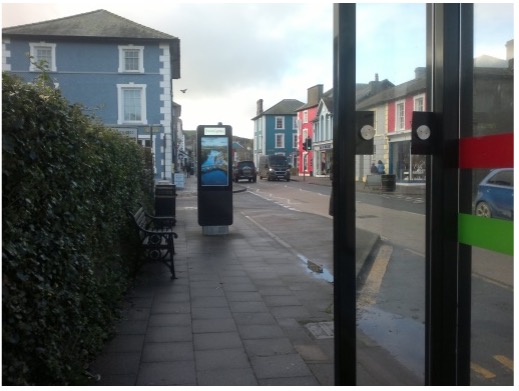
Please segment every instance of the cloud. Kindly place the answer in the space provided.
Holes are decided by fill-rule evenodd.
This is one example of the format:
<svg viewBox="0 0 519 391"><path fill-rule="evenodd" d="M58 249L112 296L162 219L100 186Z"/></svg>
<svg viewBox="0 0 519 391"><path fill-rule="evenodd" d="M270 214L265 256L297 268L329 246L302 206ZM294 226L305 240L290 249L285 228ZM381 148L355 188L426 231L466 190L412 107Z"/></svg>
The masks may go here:
<svg viewBox="0 0 519 391"><path fill-rule="evenodd" d="M174 98L182 107L182 117L185 128L194 129L197 125L222 122L233 126L234 132L247 137L252 137L254 124L251 120L256 114L256 101L263 98L267 109L286 97L306 101L306 91L309 86L327 82L330 89L332 84L333 35L332 5L300 4L182 4L162 13L159 18L152 18L157 26L162 26L160 30L179 37L181 41L181 79L174 82L181 88L188 88L188 92ZM149 26L152 21L141 18L139 23ZM170 26L168 31L163 31L166 25ZM138 14L129 19L136 20Z"/></svg>
<svg viewBox="0 0 519 391"><path fill-rule="evenodd" d="M181 40L182 58L182 83L189 87L194 95L203 90L204 95L218 95L235 92L235 88L246 88L265 85L275 86L281 84L283 78L306 55L300 48L299 39L308 42L308 37L300 33L301 27L295 29L289 21L297 18L297 7L286 5L237 4L209 5L194 4L173 10L174 17L170 16L169 20L174 20L171 29Z"/></svg>
<svg viewBox="0 0 519 391"><path fill-rule="evenodd" d="M181 45L181 78L173 83L174 101L182 106L182 118L185 129L195 129L197 125L221 122L234 126L235 134L252 137L254 124L251 120L256 114L256 101L263 98L265 110L286 98L306 101L308 88L322 83L325 91L333 87L333 4L325 2L303 3L188 3L148 1L118 5L108 2L33 4L2 4L3 27L59 18L100 9L104 9L133 21L180 38ZM416 67L425 66L425 4L376 4L358 3L357 34L357 81L366 83L374 79L376 73L396 84L412 79ZM486 7L476 3L476 52L504 58L504 43L513 37L513 27L507 31L505 26L513 26L513 4L492 4ZM183 95L179 89L187 89Z"/></svg>
<svg viewBox="0 0 519 391"><path fill-rule="evenodd" d="M181 47L181 78L174 81L174 101L182 106L182 120L186 129L194 129L197 125L221 122L227 123L243 136L252 137L253 125L251 118L256 115L256 101L263 98L267 109L286 97L306 101L306 90L312 85L327 82L330 89L332 80L332 23L332 5L319 3L297 4L257 3L163 3L147 2L140 5L120 6L103 3L90 2L82 5L72 3L17 5L3 5L3 26L29 23L59 18L100 9L104 9L133 21L180 38ZM188 91L182 95L180 88Z"/></svg>
<svg viewBox="0 0 519 391"><path fill-rule="evenodd" d="M482 55L488 55L502 59L506 59L506 52L505 45L507 41L514 38L514 4L499 4L493 3L491 4L475 4L474 9L474 30L475 34L474 45L475 58Z"/></svg>

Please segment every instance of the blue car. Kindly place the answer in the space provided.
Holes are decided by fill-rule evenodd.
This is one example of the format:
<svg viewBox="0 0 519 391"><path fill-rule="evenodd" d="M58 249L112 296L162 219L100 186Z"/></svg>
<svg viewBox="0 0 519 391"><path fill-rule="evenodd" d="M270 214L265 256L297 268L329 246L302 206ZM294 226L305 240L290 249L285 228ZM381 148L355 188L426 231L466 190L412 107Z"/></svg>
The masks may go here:
<svg viewBox="0 0 519 391"><path fill-rule="evenodd" d="M477 216L499 218L513 220L513 193L514 177L512 168L503 168L491 171L478 185L478 190L475 201L475 213Z"/></svg>

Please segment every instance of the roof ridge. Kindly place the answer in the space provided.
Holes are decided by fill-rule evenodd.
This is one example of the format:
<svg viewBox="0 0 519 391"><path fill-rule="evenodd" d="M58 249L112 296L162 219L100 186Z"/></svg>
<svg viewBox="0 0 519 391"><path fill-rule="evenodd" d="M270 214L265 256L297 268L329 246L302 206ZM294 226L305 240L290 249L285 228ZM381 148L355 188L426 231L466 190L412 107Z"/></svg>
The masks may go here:
<svg viewBox="0 0 519 391"><path fill-rule="evenodd" d="M80 20L81 18L88 17L96 17L96 14L102 15L106 17L111 17L117 19L125 24L127 24L135 26L151 35L161 36L165 39L178 39L178 38L170 34L157 30L134 21L104 9L98 9L96 10L73 15L66 16L61 18L51 19L43 21L21 25L8 27L2 29L2 33L11 33L16 34L16 31L21 29L35 27L45 28L46 25L52 26L63 21L69 21L76 19Z"/></svg>
<svg viewBox="0 0 519 391"><path fill-rule="evenodd" d="M52 19L36 22L24 24L3 28L2 30L7 30L22 27L34 26L51 22L61 21L67 19L74 18L79 16L83 16L101 11L106 11L102 9L98 9L98 10L86 12L84 13L66 16L60 18Z"/></svg>
<svg viewBox="0 0 519 391"><path fill-rule="evenodd" d="M156 30L152 28L141 24L132 20L126 18L119 15L103 9L99 9L99 10L93 12L95 12L102 11L110 14L125 21L138 25L148 30L150 30L156 33L169 35L174 38L177 38L167 33L161 32L163 31Z"/></svg>

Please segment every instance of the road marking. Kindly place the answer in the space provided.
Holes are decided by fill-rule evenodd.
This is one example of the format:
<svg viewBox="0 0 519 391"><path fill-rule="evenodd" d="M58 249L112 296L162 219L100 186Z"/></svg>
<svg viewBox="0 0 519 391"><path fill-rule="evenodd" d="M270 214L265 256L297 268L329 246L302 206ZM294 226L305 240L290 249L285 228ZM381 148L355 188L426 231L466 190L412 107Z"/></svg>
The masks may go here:
<svg viewBox="0 0 519 391"><path fill-rule="evenodd" d="M393 249L390 245L382 245L379 250L364 284L360 293L358 300L358 306L361 307L376 305L376 299L380 289Z"/></svg>
<svg viewBox="0 0 519 391"><path fill-rule="evenodd" d="M494 358L496 360L503 365L509 369L513 372L513 360L510 359L505 356L501 355L495 355Z"/></svg>
<svg viewBox="0 0 519 391"><path fill-rule="evenodd" d="M492 372L473 362L471 362L470 366L472 370L478 374L486 379L489 379L494 378L497 376Z"/></svg>
<svg viewBox="0 0 519 391"><path fill-rule="evenodd" d="M258 189L254 192L250 192L249 190L250 193L259 197L265 200L277 203L278 205L286 207L290 207L290 205L300 205L301 203L302 202L292 201L292 200L288 198L275 196L274 194L270 193L268 195L258 194L262 191Z"/></svg>
<svg viewBox="0 0 519 391"><path fill-rule="evenodd" d="M294 248L288 243L283 240L278 236L265 227L255 220L250 216L245 214L244 212L240 212L244 217L263 231L269 236L292 253L296 257L310 270L309 264L317 265L313 262L311 262L308 258L301 254ZM317 273L313 270L312 270L314 277L318 278L323 279L328 282L333 283L333 276L330 272L323 268Z"/></svg>
<svg viewBox="0 0 519 391"><path fill-rule="evenodd" d="M405 250L413 254L421 257L425 257L425 254L423 253L412 249L406 248Z"/></svg>
<svg viewBox="0 0 519 391"><path fill-rule="evenodd" d="M496 285L497 286L508 291L513 292L513 286L508 285L500 282L498 281L482 275L478 273L474 272L472 274L473 278L477 278L490 284Z"/></svg>

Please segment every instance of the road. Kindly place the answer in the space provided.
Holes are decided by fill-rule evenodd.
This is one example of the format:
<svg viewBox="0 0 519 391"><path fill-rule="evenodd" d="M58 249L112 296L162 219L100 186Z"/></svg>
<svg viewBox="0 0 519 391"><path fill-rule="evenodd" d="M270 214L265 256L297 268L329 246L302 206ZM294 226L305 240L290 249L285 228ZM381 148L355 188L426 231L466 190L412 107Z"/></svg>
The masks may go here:
<svg viewBox="0 0 519 391"><path fill-rule="evenodd" d="M380 235L380 246L374 251L371 271L359 289L358 306L358 320L359 328L419 376L423 376L424 359L425 285L425 203L422 197L356 192L356 227ZM513 258L480 249L473 249L472 368L472 385L513 385ZM242 183L238 185L247 188L247 195L254 195L257 203L269 202L271 207L268 211L263 207L248 213L267 230L271 230L281 240L287 243L302 255L325 267L327 271L333 270L333 224L328 212L331 188L302 182L277 182L259 181L255 183ZM298 225L302 213L311 214L330 220L330 224L314 234L312 243L305 242L300 230L313 230L312 224ZM276 229L282 223L291 222L293 229L284 232ZM283 213L272 211L274 206Z"/></svg>

